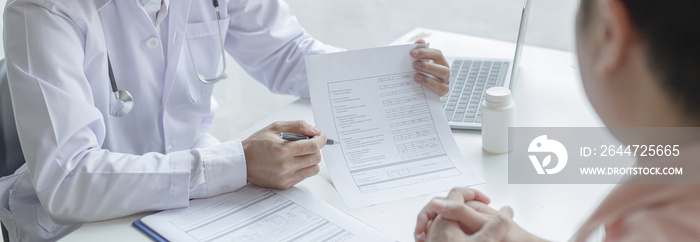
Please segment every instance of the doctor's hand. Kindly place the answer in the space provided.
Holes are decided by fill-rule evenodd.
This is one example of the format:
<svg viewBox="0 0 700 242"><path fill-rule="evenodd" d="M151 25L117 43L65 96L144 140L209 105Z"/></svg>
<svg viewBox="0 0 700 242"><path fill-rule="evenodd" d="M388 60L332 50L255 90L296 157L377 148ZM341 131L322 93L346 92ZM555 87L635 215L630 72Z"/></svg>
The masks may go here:
<svg viewBox="0 0 700 242"><path fill-rule="evenodd" d="M414 70L420 71L432 75L432 77L421 73L416 73L414 79L418 82L439 94L441 96L446 95L449 91L449 78L450 74L449 65L447 61L440 50L429 48L416 48L410 52L411 57L423 60L418 60L413 63ZM415 42L417 44L422 44L426 42L422 39Z"/></svg>
<svg viewBox="0 0 700 242"><path fill-rule="evenodd" d="M318 165L321 159L321 155L319 151L326 144L326 135L321 133L314 127L305 122L301 121L294 121L276 122L253 134L242 142L246 160L248 182L252 183L258 186L280 189L287 189L309 177L318 174L320 169ZM301 134L309 136L319 136L311 139L295 141L287 141L280 138L280 132L288 132Z"/></svg>

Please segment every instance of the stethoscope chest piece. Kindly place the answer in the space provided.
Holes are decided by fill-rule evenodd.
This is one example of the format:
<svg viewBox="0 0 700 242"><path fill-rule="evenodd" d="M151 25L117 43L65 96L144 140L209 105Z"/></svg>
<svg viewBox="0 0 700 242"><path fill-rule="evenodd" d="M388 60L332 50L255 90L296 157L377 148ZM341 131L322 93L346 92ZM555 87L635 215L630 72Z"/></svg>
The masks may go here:
<svg viewBox="0 0 700 242"><path fill-rule="evenodd" d="M109 114L116 117L121 117L131 112L134 105L133 96L127 91L118 89L110 59L107 53L108 67L108 73L112 91L114 95L114 99L111 100L109 106ZM221 28L221 19L218 6L218 0L213 0L213 4L219 29L219 36L221 52L221 59L223 63L223 68L219 74L211 78L207 78L200 74L195 63L195 60L192 49L189 42L189 36L185 33L186 37L185 37L195 73L195 74L200 81L206 84L213 84L228 77L226 74L226 62L224 52L224 47L223 34Z"/></svg>
<svg viewBox="0 0 700 242"><path fill-rule="evenodd" d="M117 117L121 117L129 113L132 109L134 104L133 101L133 97L128 91L124 90L119 90L114 92L115 98L111 100L109 110L110 115Z"/></svg>

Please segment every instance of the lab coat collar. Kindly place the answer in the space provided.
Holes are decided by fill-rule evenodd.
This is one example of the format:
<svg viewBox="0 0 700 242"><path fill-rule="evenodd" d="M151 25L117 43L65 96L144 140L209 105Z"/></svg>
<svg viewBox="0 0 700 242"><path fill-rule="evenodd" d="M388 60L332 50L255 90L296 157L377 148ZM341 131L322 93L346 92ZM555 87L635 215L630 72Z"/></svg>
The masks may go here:
<svg viewBox="0 0 700 242"><path fill-rule="evenodd" d="M98 11L102 8L108 3L112 1L113 0L95 0L95 4L96 8ZM140 0L141 1L145 4L148 0ZM167 0L166 2L168 2Z"/></svg>
<svg viewBox="0 0 700 242"><path fill-rule="evenodd" d="M97 11L100 11L101 9L102 8L108 3L112 1L113 0L95 0L95 4Z"/></svg>
<svg viewBox="0 0 700 242"><path fill-rule="evenodd" d="M141 4L145 6L147 4L152 1L155 1L153 0L138 0L142 3ZM164 5L167 7L169 6L170 0L162 0Z"/></svg>
<svg viewBox="0 0 700 242"><path fill-rule="evenodd" d="M176 73L177 66L180 59L180 55L183 49L184 43L186 36L184 34L189 17L191 1L189 1L185 4L175 4L169 6L168 15L168 35L175 39L169 39L170 43L168 47L169 49L168 53L166 57L167 63L164 83L164 94L162 97L162 102L167 103ZM173 16L178 16L174 18Z"/></svg>

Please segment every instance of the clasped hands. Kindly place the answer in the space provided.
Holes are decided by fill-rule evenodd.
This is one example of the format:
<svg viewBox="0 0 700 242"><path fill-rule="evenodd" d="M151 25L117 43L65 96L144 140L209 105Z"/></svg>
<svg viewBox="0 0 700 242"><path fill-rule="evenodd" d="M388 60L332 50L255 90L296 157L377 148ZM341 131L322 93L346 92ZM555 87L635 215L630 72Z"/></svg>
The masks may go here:
<svg viewBox="0 0 700 242"><path fill-rule="evenodd" d="M436 241L477 241L481 242L502 241L541 241L543 240L524 230L512 221L513 213L512 209L506 206L497 211L488 206L490 199L479 191L473 189L461 188L453 188L445 198L435 198L422 209L418 216L414 235L417 242Z"/></svg>

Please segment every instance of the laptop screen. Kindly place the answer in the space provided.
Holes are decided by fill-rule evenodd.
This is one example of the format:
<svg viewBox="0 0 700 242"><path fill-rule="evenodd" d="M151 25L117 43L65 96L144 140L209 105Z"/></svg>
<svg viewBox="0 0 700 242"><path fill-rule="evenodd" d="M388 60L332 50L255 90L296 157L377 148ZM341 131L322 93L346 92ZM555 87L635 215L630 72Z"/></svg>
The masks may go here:
<svg viewBox="0 0 700 242"><path fill-rule="evenodd" d="M520 24L518 36L516 46L514 59L511 72L511 79L510 81L511 85L516 78L517 72L517 68L519 64L520 56L522 54L522 50L527 30L529 15L530 10L531 6L530 0L525 0L522 11Z"/></svg>

